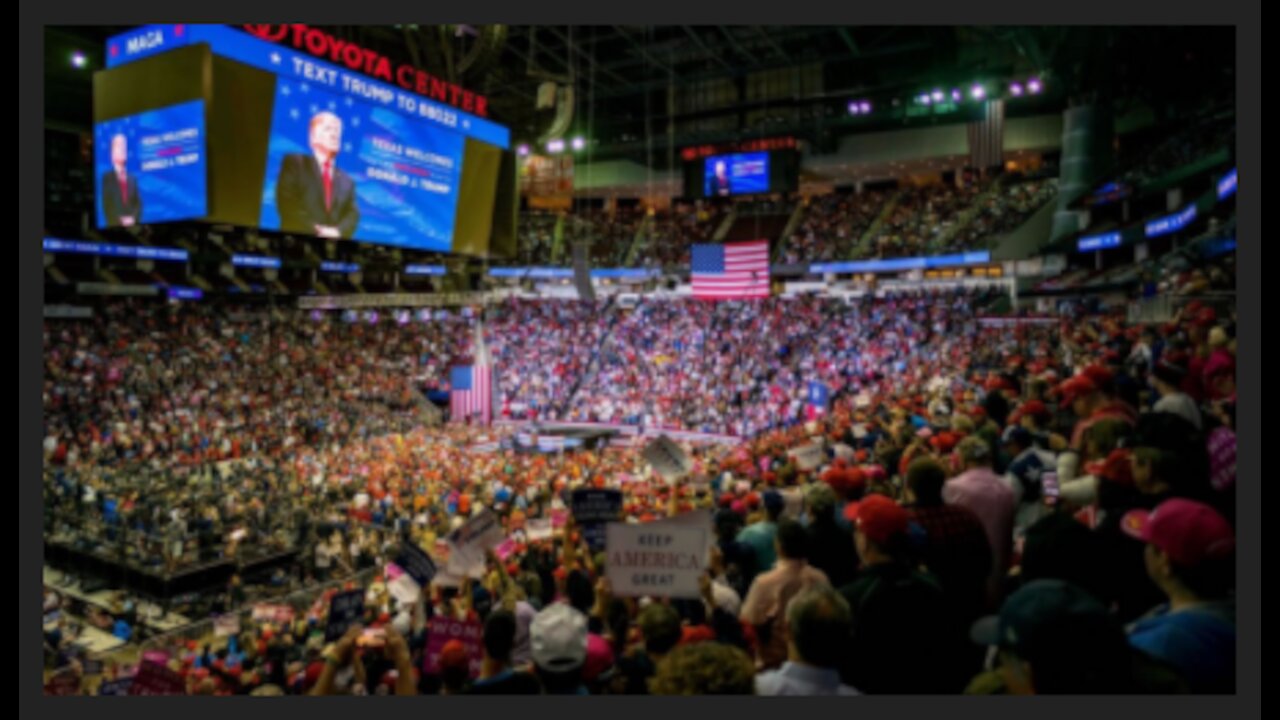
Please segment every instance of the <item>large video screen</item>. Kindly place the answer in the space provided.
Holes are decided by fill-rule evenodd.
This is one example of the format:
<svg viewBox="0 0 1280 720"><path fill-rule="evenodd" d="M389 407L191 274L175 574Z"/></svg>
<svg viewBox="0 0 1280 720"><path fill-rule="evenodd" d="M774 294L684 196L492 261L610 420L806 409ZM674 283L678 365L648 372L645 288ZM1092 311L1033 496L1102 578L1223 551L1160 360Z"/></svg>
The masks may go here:
<svg viewBox="0 0 1280 720"><path fill-rule="evenodd" d="M260 227L333 238L355 238L387 244L446 251L451 247L458 196L458 179L463 162L464 136L408 119L403 114L311 87L308 83L281 78L277 85L267 160Z"/></svg>
<svg viewBox="0 0 1280 720"><path fill-rule="evenodd" d="M97 223L98 228L126 227L170 221L204 218L207 211L207 180L205 114L204 101L196 100L94 124L94 132Z"/></svg>
<svg viewBox="0 0 1280 720"><path fill-rule="evenodd" d="M769 152L756 152L709 157L705 160L704 173L704 196L709 197L766 193L770 188Z"/></svg>
<svg viewBox="0 0 1280 720"><path fill-rule="evenodd" d="M308 51L309 43L295 48L221 25L143 27L107 41L109 70L95 75L95 111L105 121L172 104L156 98L195 92L206 101L208 141L207 185L192 186L189 198L202 203L184 216L207 221L324 238L365 241L410 249L480 255L506 251L514 244L515 181L509 131L498 124L408 89L404 82L386 83L384 73L365 74L365 66L337 65ZM125 211L110 213L122 223L157 222L146 187L133 194L126 183L119 195L140 195L145 209L134 218ZM455 86L450 92L465 107L471 93ZM415 68L398 67L391 76L408 77ZM112 208L123 203L106 198Z"/></svg>

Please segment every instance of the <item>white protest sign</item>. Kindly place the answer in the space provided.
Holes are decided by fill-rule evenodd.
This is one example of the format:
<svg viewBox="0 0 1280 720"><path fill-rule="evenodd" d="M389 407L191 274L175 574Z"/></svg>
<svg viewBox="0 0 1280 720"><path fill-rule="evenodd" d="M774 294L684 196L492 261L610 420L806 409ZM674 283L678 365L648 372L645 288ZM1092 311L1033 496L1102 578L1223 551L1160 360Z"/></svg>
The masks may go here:
<svg viewBox="0 0 1280 720"><path fill-rule="evenodd" d="M691 471L692 464L686 452L675 443L667 435L662 435L646 446L642 453L642 457L648 462L655 472L661 475L668 484L674 484L678 479Z"/></svg>
<svg viewBox="0 0 1280 720"><path fill-rule="evenodd" d="M810 444L790 450L788 453L795 461L798 468L803 471L807 471L815 469L820 466L825 459L825 452L822 443L810 443Z"/></svg>
<svg viewBox="0 0 1280 720"><path fill-rule="evenodd" d="M834 445L834 451L837 458L848 460L853 460L855 457L855 449L845 444L842 443Z"/></svg>
<svg viewBox="0 0 1280 720"><path fill-rule="evenodd" d="M241 631L241 624L240 617L234 613L215 617L213 622L214 630L215 637L226 637L234 635L238 635Z"/></svg>
<svg viewBox="0 0 1280 720"><path fill-rule="evenodd" d="M403 605L411 605L417 602L421 595L421 589L417 582L407 573L399 576L387 583L387 587L390 594Z"/></svg>
<svg viewBox="0 0 1280 720"><path fill-rule="evenodd" d="M483 578L486 562L485 552L503 542L506 536L498 516L486 508L450 534L448 538L450 550L447 568L450 574L474 578Z"/></svg>
<svg viewBox="0 0 1280 720"><path fill-rule="evenodd" d="M537 519L531 519L526 522L526 535L529 541L538 541L547 540L551 538L553 534L552 520L549 518L539 518Z"/></svg>
<svg viewBox="0 0 1280 720"><path fill-rule="evenodd" d="M637 525L611 523L607 529L607 576L615 595L621 597L641 597L646 596L695 599L700 596L699 579L706 567L704 559L707 549L707 534L705 530L652 523Z"/></svg>
<svg viewBox="0 0 1280 720"><path fill-rule="evenodd" d="M685 513L644 524L648 526L668 527L703 530L707 537L707 553L700 558L705 563L709 563L711 549L715 546L716 540L714 532L714 517L712 511L703 509Z"/></svg>

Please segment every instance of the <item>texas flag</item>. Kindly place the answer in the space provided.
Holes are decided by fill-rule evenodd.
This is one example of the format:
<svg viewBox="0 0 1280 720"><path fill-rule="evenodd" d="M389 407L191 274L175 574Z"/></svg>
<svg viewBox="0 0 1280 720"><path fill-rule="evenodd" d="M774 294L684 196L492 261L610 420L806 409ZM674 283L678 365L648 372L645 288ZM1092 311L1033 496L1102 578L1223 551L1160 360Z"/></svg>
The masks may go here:
<svg viewBox="0 0 1280 720"><path fill-rule="evenodd" d="M828 386L823 383L815 381L811 381L808 386L806 410L807 419L812 420L823 416L829 411L830 399L830 390Z"/></svg>

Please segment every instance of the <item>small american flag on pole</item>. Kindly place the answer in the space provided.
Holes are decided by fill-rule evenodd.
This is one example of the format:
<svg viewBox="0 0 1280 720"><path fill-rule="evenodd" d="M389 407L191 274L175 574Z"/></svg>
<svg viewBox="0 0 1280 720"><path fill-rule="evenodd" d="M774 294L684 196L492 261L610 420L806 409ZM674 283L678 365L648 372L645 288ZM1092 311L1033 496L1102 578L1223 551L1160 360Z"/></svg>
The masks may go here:
<svg viewBox="0 0 1280 720"><path fill-rule="evenodd" d="M768 297L770 293L769 262L769 242L765 240L718 245L710 244L697 244L693 246L691 274L694 298L725 300Z"/></svg>
<svg viewBox="0 0 1280 720"><path fill-rule="evenodd" d="M466 422L469 418L479 415L481 423L487 425L492 422L494 410L494 374L488 351L483 338L483 325L476 325L473 344L475 349L474 357L471 364L452 368L450 378L450 403L451 419L455 422Z"/></svg>
<svg viewBox="0 0 1280 720"><path fill-rule="evenodd" d="M492 367L482 364L453 367L451 372L450 401L451 419L456 422L465 422L470 418L480 414L480 421L484 424L489 424L492 419Z"/></svg>

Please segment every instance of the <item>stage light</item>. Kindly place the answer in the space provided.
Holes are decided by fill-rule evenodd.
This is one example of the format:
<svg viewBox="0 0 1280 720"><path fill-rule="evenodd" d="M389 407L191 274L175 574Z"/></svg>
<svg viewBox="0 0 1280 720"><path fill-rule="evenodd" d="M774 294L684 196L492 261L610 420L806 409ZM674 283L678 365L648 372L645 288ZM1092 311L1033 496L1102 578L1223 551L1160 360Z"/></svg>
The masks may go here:
<svg viewBox="0 0 1280 720"><path fill-rule="evenodd" d="M519 157L527 157L530 153L530 149L529 145L525 144L520 144L517 148L517 152Z"/></svg>
<svg viewBox="0 0 1280 720"><path fill-rule="evenodd" d="M546 147L548 152L554 154L562 153L565 149L565 143L563 139L556 139L548 142Z"/></svg>
<svg viewBox="0 0 1280 720"><path fill-rule="evenodd" d="M860 112L860 108L859 104L855 101L848 103L847 109L849 114L854 115L858 115Z"/></svg>
<svg viewBox="0 0 1280 720"><path fill-rule="evenodd" d="M585 140L581 137L576 137L572 139L572 148L575 152L585 150Z"/></svg>
<svg viewBox="0 0 1280 720"><path fill-rule="evenodd" d="M960 89L957 88L952 90L951 94L951 98L953 102L960 102L963 97L962 93Z"/></svg>
<svg viewBox="0 0 1280 720"><path fill-rule="evenodd" d="M981 85L975 84L971 89L970 94L973 100L981 100L985 98L986 94L985 88Z"/></svg>
<svg viewBox="0 0 1280 720"><path fill-rule="evenodd" d="M860 111L864 114L869 114L872 110L872 104L868 101L862 101L860 104Z"/></svg>
<svg viewBox="0 0 1280 720"><path fill-rule="evenodd" d="M74 51L71 55L70 62L73 67L77 69L83 69L87 67L88 63L88 58L82 51Z"/></svg>
<svg viewBox="0 0 1280 720"><path fill-rule="evenodd" d="M1028 81L1027 88L1031 94L1039 94L1042 89L1042 82L1037 78L1033 78Z"/></svg>
<svg viewBox="0 0 1280 720"><path fill-rule="evenodd" d="M932 98L933 102L937 103L941 103L945 99L945 95L941 89L935 89L932 94Z"/></svg>
<svg viewBox="0 0 1280 720"><path fill-rule="evenodd" d="M1013 83L1010 87L1010 91L1013 96L1017 97L1021 97L1024 92L1022 85L1018 83Z"/></svg>

